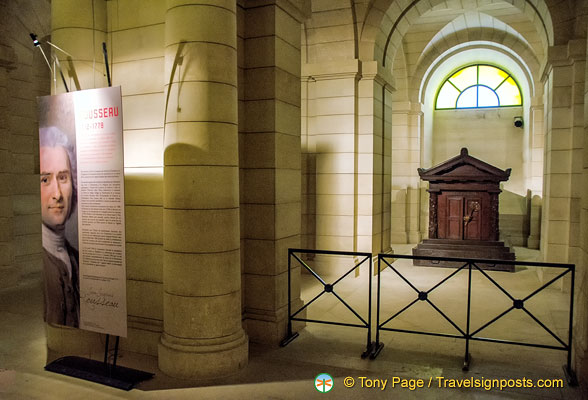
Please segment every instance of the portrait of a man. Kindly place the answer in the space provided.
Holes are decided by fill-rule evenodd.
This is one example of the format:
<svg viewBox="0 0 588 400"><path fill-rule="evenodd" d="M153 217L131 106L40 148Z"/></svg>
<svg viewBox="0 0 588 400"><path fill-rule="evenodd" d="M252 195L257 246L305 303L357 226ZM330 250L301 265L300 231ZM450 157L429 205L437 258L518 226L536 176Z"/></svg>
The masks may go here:
<svg viewBox="0 0 588 400"><path fill-rule="evenodd" d="M80 304L79 281L79 258L78 251L66 240L65 229L66 223L71 216L77 204L76 165L75 149L66 134L56 127L41 127L39 136L40 158L40 182L42 229L44 293L45 306L44 311L45 322L74 327L79 327Z"/></svg>

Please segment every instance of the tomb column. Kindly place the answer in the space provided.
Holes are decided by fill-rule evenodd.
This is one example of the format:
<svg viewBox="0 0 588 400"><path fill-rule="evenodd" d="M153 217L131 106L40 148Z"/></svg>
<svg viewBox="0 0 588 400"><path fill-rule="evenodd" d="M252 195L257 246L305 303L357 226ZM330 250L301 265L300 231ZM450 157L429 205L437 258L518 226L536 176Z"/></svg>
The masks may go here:
<svg viewBox="0 0 588 400"><path fill-rule="evenodd" d="M437 230L438 222L437 214L438 206L438 193L435 191L429 191L429 205L430 203L429 212L429 239L433 239L437 238L438 234Z"/></svg>
<svg viewBox="0 0 588 400"><path fill-rule="evenodd" d="M491 240L498 241L499 239L499 192L491 192L490 194L491 218L490 236Z"/></svg>

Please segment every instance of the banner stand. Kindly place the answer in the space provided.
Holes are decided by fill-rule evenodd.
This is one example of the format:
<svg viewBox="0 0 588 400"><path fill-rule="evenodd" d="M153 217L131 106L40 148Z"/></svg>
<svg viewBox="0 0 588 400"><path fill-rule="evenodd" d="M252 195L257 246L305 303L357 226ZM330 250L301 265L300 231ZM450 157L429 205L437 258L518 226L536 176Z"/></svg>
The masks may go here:
<svg viewBox="0 0 588 400"><path fill-rule="evenodd" d="M109 341L109 334L106 337L104 362L76 356L68 356L57 359L45 366L45 370L89 381L128 391L141 382L152 378L155 374L147 372L133 369L116 365L118 354L119 340L119 336L116 336L114 355L112 364L108 363Z"/></svg>
<svg viewBox="0 0 588 400"><path fill-rule="evenodd" d="M45 366L45 370L93 382L128 391L141 382L152 378L155 374L147 372L119 366L116 365L118 354L120 336L116 336L113 360L112 364L109 363L109 342L110 334L107 334L105 343L104 362L76 356L66 356L55 360ZM33 41L34 46L39 48L52 73L55 73L58 67L66 92L70 92L56 55L54 58L55 65L53 70L35 34L31 32L30 36ZM107 78L109 87L111 86L111 82L106 44L102 43ZM46 41L48 44L69 56L70 65L73 70L73 65L71 62L71 55L48 41ZM75 75L76 87L80 89L76 76Z"/></svg>

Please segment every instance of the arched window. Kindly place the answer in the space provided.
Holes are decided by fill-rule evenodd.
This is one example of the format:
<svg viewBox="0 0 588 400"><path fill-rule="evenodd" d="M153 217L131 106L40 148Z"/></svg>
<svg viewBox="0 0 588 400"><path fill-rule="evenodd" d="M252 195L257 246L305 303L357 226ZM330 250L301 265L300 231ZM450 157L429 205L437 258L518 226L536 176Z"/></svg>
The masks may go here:
<svg viewBox="0 0 588 400"><path fill-rule="evenodd" d="M476 108L522 106L522 100L521 92L517 83L511 75L502 69L488 65L473 65L462 68L450 76L442 85L437 95L436 104L436 109L449 109Z"/></svg>

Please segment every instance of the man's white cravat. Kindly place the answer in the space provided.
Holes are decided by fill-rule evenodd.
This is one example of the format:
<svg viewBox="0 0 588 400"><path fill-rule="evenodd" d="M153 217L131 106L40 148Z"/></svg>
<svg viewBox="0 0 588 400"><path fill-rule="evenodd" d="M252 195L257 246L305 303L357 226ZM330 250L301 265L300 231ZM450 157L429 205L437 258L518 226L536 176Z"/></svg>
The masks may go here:
<svg viewBox="0 0 588 400"><path fill-rule="evenodd" d="M69 280L71 281L72 274L72 270L71 261L66 246L64 232L62 231L58 233L54 231L49 228L44 224L42 224L42 238L43 248L51 254L64 262L67 268Z"/></svg>

